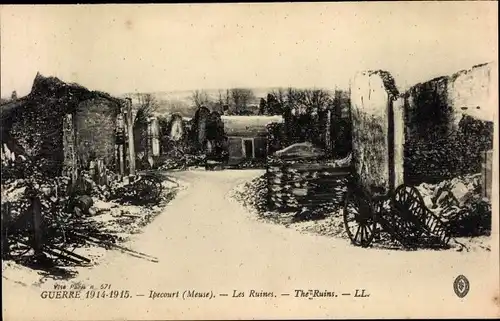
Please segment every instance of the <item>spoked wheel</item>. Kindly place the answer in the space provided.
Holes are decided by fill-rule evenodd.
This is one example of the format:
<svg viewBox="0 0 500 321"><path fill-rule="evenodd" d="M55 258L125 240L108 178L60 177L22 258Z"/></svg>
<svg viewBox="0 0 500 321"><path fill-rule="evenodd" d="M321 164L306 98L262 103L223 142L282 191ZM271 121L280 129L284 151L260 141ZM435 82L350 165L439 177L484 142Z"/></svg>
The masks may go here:
<svg viewBox="0 0 500 321"><path fill-rule="evenodd" d="M376 222L373 208L371 203L368 198L364 197L358 193L349 192L346 198L343 211L344 224L348 235L352 243L357 246L368 247L371 243L375 234Z"/></svg>
<svg viewBox="0 0 500 321"><path fill-rule="evenodd" d="M142 176L136 184L136 189L139 191L138 196L144 199L151 200L155 200L159 198L162 192L162 188L161 181L155 177L151 176Z"/></svg>
<svg viewBox="0 0 500 321"><path fill-rule="evenodd" d="M395 191L393 195L393 201L400 215L401 220L400 227L404 230L408 237L412 237L417 239L425 232L425 227L420 223L425 213L425 204L421 195L417 189L412 186L400 185Z"/></svg>
<svg viewBox="0 0 500 321"><path fill-rule="evenodd" d="M412 186L400 185L394 192L393 200L401 206L405 208L412 209L425 204L423 198L419 192L416 188Z"/></svg>

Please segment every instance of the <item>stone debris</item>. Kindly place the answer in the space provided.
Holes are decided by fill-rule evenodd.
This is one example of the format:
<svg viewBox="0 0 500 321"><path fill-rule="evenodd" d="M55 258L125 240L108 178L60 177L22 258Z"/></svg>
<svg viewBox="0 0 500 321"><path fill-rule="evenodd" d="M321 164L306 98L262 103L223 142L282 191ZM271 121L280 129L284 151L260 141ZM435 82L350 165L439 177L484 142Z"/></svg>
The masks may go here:
<svg viewBox="0 0 500 321"><path fill-rule="evenodd" d="M194 167L203 166L205 165L206 157L205 155L198 155L179 153L172 153L168 155L168 156L158 168L160 170L185 170Z"/></svg>
<svg viewBox="0 0 500 321"><path fill-rule="evenodd" d="M448 226L453 236L464 236L489 234L491 229L491 203L482 196L481 178L480 174L473 174L442 181L436 184L421 183L417 188L421 194L427 207L441 218Z"/></svg>

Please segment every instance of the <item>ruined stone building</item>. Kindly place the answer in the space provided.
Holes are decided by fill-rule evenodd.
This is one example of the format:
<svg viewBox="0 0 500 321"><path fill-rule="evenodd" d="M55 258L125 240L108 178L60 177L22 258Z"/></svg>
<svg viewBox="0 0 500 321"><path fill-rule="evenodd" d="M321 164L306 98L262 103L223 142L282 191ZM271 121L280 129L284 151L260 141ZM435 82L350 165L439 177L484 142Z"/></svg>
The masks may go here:
<svg viewBox="0 0 500 321"><path fill-rule="evenodd" d="M32 161L39 166L41 171L47 175L54 176L61 175L64 168L73 167L80 169L88 168L92 160L100 160L109 168L119 171L119 157L117 145L120 137L119 128L121 122L123 141L126 137L126 118L123 114L127 106L127 101L115 98L105 93L89 90L77 84L68 84L54 77L47 77L37 74L30 93L26 96L1 105L2 143L19 154L25 155ZM122 147L122 159L125 152Z"/></svg>
<svg viewBox="0 0 500 321"><path fill-rule="evenodd" d="M461 175L480 172L485 152L493 148L493 125L498 107L495 102L496 78L496 64L489 63L476 66L449 76L440 77L413 86L403 93L399 93L396 87L396 83L389 73L382 71L370 71L357 74L351 83L351 94L353 133L353 157L357 174L366 184L368 189L386 192L402 183L417 184L423 182L436 182Z"/></svg>

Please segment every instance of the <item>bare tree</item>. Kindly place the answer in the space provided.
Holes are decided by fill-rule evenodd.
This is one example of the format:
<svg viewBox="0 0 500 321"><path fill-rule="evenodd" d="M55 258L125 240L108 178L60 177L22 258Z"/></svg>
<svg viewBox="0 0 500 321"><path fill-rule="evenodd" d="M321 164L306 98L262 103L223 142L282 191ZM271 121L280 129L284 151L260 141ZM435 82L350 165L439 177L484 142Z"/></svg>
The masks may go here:
<svg viewBox="0 0 500 321"><path fill-rule="evenodd" d="M304 104L305 99L304 95L304 91L296 88L289 87L286 92L286 101L285 105L286 109L291 110L299 107L303 104Z"/></svg>
<svg viewBox="0 0 500 321"><path fill-rule="evenodd" d="M229 90L224 91L222 90L218 90L218 95L214 110L220 113L220 114L224 114L227 110L229 107L229 101L230 99Z"/></svg>
<svg viewBox="0 0 500 321"><path fill-rule="evenodd" d="M252 90L244 88L234 88L230 90L231 103L232 102L233 103L235 110L235 114L240 114L244 113L247 109L249 104L255 97L255 96Z"/></svg>
<svg viewBox="0 0 500 321"><path fill-rule="evenodd" d="M193 103L196 108L200 108L200 107L208 105L211 101L211 100L209 96L205 91L201 90L196 90L192 92L191 99Z"/></svg>
<svg viewBox="0 0 500 321"><path fill-rule="evenodd" d="M131 99L137 103L133 104L134 114L135 112L134 119L134 123L139 121L144 121L148 118L154 115L154 113L158 110L159 104L156 98L153 94L147 93L138 93L133 97L127 97Z"/></svg>
<svg viewBox="0 0 500 321"><path fill-rule="evenodd" d="M331 95L328 91L321 89L305 89L302 94L303 102L306 106L308 112L314 112L312 111L319 112L320 110L324 110L329 107L333 100Z"/></svg>
<svg viewBox="0 0 500 321"><path fill-rule="evenodd" d="M267 106L267 102L265 98L260 98L259 109L259 115L265 115L269 114Z"/></svg>
<svg viewBox="0 0 500 321"><path fill-rule="evenodd" d="M271 91L271 95L273 95L277 102L282 106L284 106L286 103L287 98L286 91L284 88L279 88Z"/></svg>
<svg viewBox="0 0 500 321"><path fill-rule="evenodd" d="M285 89L281 88L277 88L279 89L275 89L268 93L267 98L267 113L271 115L282 115L283 112L287 102L286 99L286 93Z"/></svg>
<svg viewBox="0 0 500 321"><path fill-rule="evenodd" d="M225 94L222 90L218 90L218 98L217 102L221 105L224 105L226 99Z"/></svg>

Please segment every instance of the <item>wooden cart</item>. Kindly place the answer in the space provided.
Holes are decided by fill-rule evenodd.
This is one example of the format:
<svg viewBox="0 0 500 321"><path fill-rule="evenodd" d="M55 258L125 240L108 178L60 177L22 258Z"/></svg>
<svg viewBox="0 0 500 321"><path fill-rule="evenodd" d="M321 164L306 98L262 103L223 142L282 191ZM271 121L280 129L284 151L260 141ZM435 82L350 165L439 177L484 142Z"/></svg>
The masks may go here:
<svg viewBox="0 0 500 321"><path fill-rule="evenodd" d="M397 241L406 248L415 248L420 246L429 247L447 247L450 239L446 226L440 218L427 208L421 195L415 187L403 184L386 194L370 195L357 180L350 176L343 211L344 224L348 235L352 243L357 246L368 247L380 232L388 233L393 241Z"/></svg>

